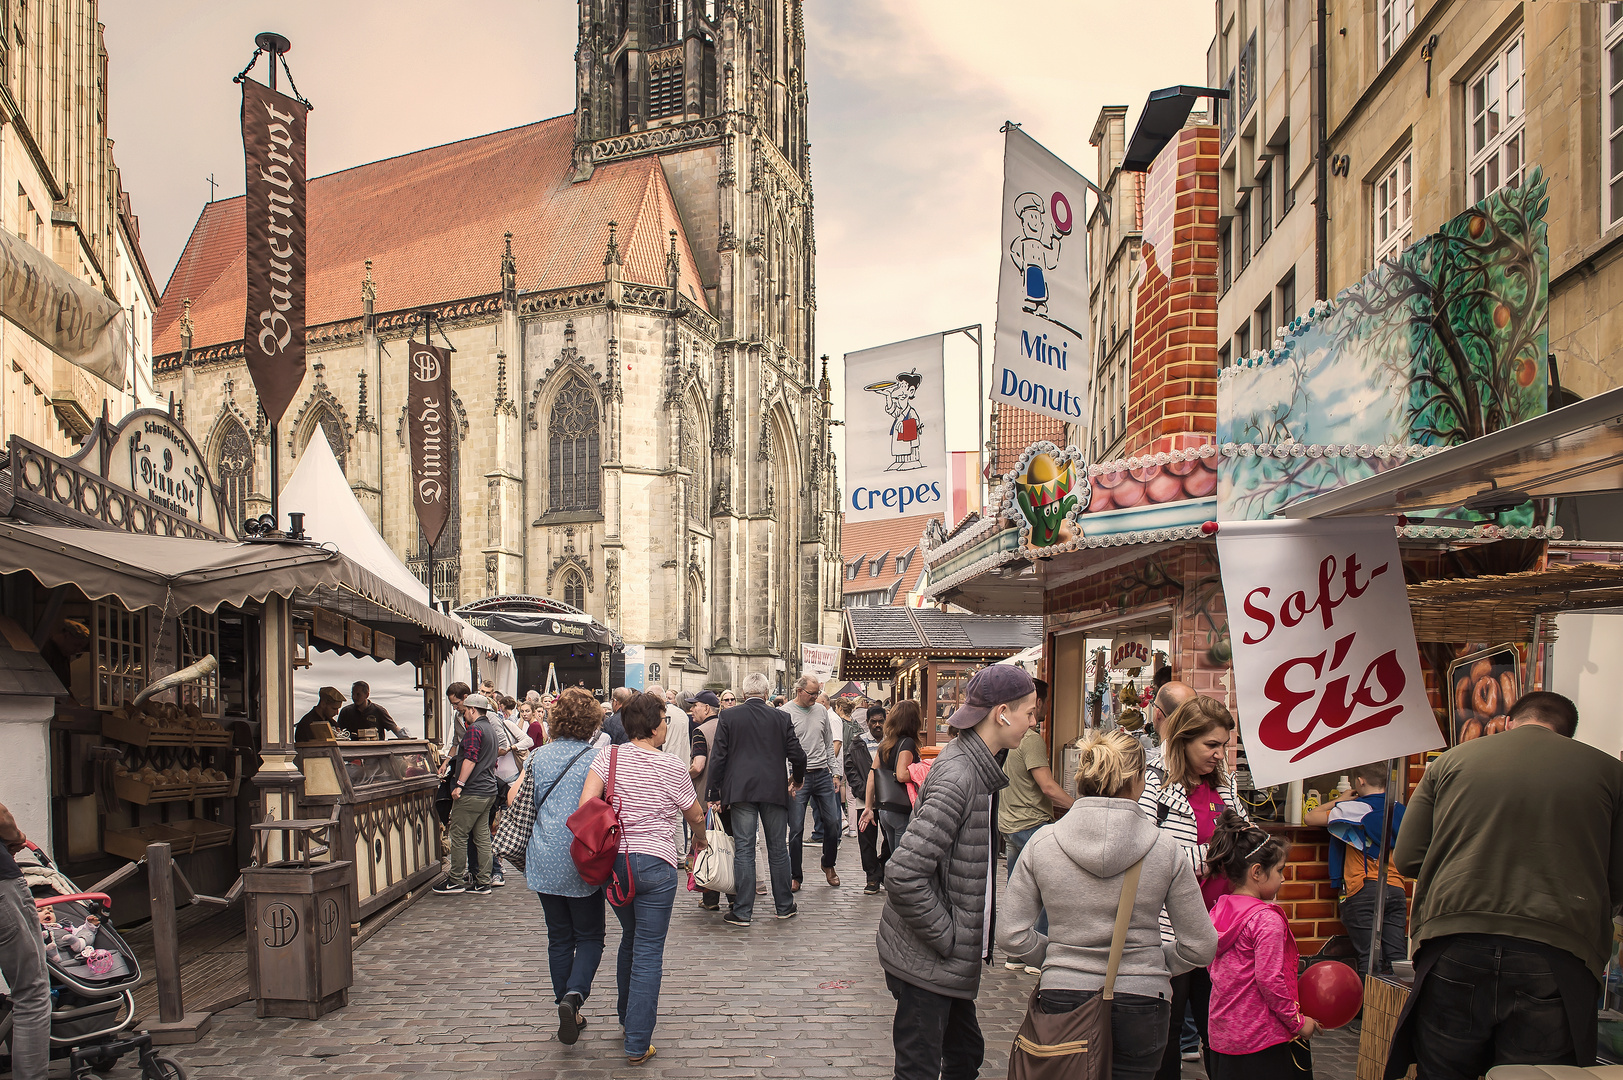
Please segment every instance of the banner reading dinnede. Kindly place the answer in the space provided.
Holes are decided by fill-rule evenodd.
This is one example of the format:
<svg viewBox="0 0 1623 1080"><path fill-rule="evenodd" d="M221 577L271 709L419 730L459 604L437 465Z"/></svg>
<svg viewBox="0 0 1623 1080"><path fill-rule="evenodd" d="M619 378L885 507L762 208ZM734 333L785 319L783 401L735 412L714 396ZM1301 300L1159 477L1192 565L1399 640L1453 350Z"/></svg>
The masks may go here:
<svg viewBox="0 0 1623 1080"><path fill-rule="evenodd" d="M1085 423L1090 379L1087 245L1082 217L1086 186L1081 176L1011 123L1006 125L1005 170L1001 216L1002 227L992 400L1075 423Z"/></svg>
<svg viewBox="0 0 1623 1080"><path fill-rule="evenodd" d="M449 504L450 491L450 441L452 434L450 415L451 387L448 350L408 340L408 434L412 479L413 506L426 539L431 548L437 542L453 509Z"/></svg>
<svg viewBox="0 0 1623 1080"><path fill-rule="evenodd" d="M1435 749L1444 743L1425 691L1400 558L1391 518L1351 521L1223 521L1217 539L1221 573L1229 615L1239 723L1254 782L1264 787Z"/></svg>
<svg viewBox="0 0 1623 1080"><path fill-rule="evenodd" d="M264 411L272 424L279 422L305 377L306 163L305 138L307 111L305 104L244 78L241 118L246 170L246 275L245 350L247 367Z"/></svg>
<svg viewBox="0 0 1623 1080"><path fill-rule="evenodd" d="M951 490L951 475L945 440L945 402L942 334L934 334L845 355L846 417L845 453L847 488L844 507L845 521L860 521L947 511Z"/></svg>

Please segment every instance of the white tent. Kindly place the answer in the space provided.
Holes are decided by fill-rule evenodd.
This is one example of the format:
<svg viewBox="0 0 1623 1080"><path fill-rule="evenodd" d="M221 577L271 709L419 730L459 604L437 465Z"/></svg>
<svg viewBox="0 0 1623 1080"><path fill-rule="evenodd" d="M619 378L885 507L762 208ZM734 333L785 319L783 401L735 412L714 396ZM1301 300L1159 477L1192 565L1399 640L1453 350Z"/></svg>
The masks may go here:
<svg viewBox="0 0 1623 1080"><path fill-rule="evenodd" d="M311 438L282 490L278 504L280 513L301 512L305 514L304 530L313 540L336 547L354 561L426 605L429 592L382 538L354 495L325 438ZM493 667L498 690L511 696L517 688L516 663L511 648L452 615L462 626L462 647L454 651L444 664L447 682L466 678L471 664L462 649L478 651Z"/></svg>

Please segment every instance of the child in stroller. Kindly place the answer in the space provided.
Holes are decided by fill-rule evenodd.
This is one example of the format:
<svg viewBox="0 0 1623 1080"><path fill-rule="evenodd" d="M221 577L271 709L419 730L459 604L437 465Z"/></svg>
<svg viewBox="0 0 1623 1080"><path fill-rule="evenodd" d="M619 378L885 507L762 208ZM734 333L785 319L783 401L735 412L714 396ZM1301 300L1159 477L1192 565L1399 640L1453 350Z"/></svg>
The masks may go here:
<svg viewBox="0 0 1623 1080"><path fill-rule="evenodd" d="M14 856L34 895L51 983L50 1043L53 1057L69 1056L74 1080L111 1070L125 1054L138 1053L142 1080L185 1080L180 1064L153 1053L149 1035L125 1035L135 1020L133 991L140 981L140 969L134 953L111 924L111 899L104 893L83 893L55 868L45 853L30 843ZM9 1055L12 1027L10 998L0 995L0 1043Z"/></svg>

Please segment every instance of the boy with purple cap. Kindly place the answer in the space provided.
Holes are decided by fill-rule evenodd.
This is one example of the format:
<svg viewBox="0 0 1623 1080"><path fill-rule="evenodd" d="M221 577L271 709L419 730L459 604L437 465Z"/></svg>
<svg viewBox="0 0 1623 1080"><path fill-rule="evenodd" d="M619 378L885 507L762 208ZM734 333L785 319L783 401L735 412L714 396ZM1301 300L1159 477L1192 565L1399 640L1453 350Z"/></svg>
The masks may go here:
<svg viewBox="0 0 1623 1080"><path fill-rule="evenodd" d="M983 963L990 964L995 924L995 845L994 794L1008 783L995 754L1015 748L1037 720L1036 684L1024 670L1010 665L993 665L975 674L967 684L965 703L948 720L959 736L941 749L920 790L911 820L885 870L886 905L876 943L888 987L898 1004L893 1027L896 1080L962 1080L976 1076L984 1058L984 1042L974 1007Z"/></svg>

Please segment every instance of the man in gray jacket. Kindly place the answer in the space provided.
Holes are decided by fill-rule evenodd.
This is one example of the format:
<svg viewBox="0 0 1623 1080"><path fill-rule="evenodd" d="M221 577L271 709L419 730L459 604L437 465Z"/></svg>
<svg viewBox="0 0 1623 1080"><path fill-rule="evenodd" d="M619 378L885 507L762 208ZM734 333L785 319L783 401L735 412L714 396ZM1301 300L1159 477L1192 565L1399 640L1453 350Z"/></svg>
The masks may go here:
<svg viewBox="0 0 1623 1080"><path fill-rule="evenodd" d="M970 1080L978 1075L985 1048L975 1009L982 963L990 963L995 907L993 795L1008 782L995 756L1000 750L1013 749L1036 722L1037 697L1033 679L1019 667L998 664L979 671L967 684L965 703L948 720L961 734L939 752L921 788L911 820L885 870L886 905L876 941L888 988L897 1002L893 1031L896 1080Z"/></svg>

